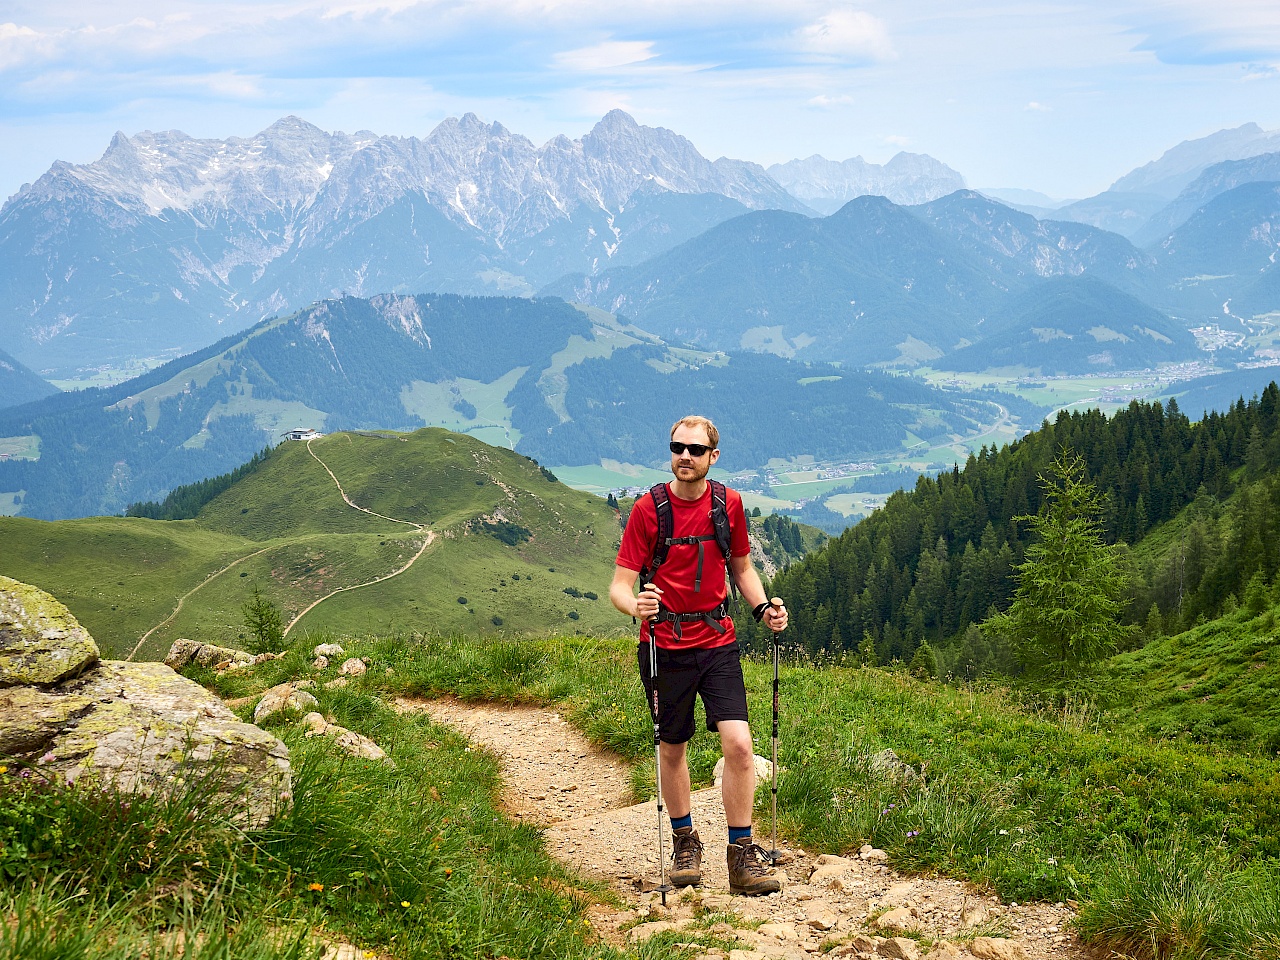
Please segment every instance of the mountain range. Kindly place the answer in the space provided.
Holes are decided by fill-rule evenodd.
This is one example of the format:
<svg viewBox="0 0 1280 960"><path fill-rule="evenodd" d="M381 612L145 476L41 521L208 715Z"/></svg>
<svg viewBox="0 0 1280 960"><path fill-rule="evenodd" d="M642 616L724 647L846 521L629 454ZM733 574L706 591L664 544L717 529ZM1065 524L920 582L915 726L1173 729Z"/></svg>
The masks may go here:
<svg viewBox="0 0 1280 960"><path fill-rule="evenodd" d="M0 349L0 409L33 401L57 392L57 388L40 377L23 365L2 349Z"/></svg>
<svg viewBox="0 0 1280 960"><path fill-rule="evenodd" d="M808 210L755 163L704 159L688 140L668 130L641 126L622 111L612 111L579 140L558 136L541 147L495 123L484 123L472 114L444 121L424 139L326 132L290 116L250 139L197 140L179 132L117 134L100 160L86 165L57 164L0 208L0 293L9 308L0 314L0 336L18 358L44 371L137 354L144 346L156 355L192 350L261 319L332 295L447 291L465 293L527 293L569 271L592 271L610 262L635 262L749 209Z"/></svg>
<svg viewBox="0 0 1280 960"><path fill-rule="evenodd" d="M578 309L554 298L501 298L434 294L330 299L250 329L121 385L64 393L0 412L0 438L13 438L40 452L37 460L0 461L0 493L17 498L21 515L46 519L120 513L131 502L160 499L173 487L232 470L297 426L331 432L444 426L539 459L549 466L599 464L602 459L665 469L667 426L694 407L714 418L728 439L720 465L730 471L763 468L771 458L863 459L900 448L908 437L950 439L975 433L1007 412L1030 421L1042 411L1012 396L940 391L919 380L751 353L720 353L677 347L598 310Z"/></svg>
<svg viewBox="0 0 1280 960"><path fill-rule="evenodd" d="M709 160L677 132L642 125L615 109L578 140L559 135L542 145L471 114L446 120L422 139L325 132L295 117L286 117L253 137L203 141L178 132L117 134L100 160L82 165L59 163L0 207L0 341L15 358L42 375L73 379L78 369L143 359L153 363L204 347L220 337L326 297L435 292L516 295L566 288L565 277L587 278L593 287L617 286L609 274L641 267L741 216L775 210L809 218L870 194L904 206L932 205L964 188L962 175L929 156L901 153L883 165L815 156L770 167L724 158ZM1053 274L1052 260L1072 260L1081 238L1116 268L1077 264L1131 294L1146 296L1127 281L1142 274L1157 245L1221 193L1275 175L1277 135L1248 125L1176 146L1158 160L1116 181L1108 192L1039 217L1060 224L1090 220L1143 239L1143 250L1064 228L1023 223L1016 228L1047 261L1033 266L1039 275ZM974 224L961 244L998 249L1007 239ZM1177 296L1152 301L1161 311L1181 311ZM906 250L883 257L910 259ZM942 314L967 311L941 305Z"/></svg>
<svg viewBox="0 0 1280 960"><path fill-rule="evenodd" d="M860 156L840 162L829 160L817 155L770 166L767 172L792 195L823 215L832 214L850 200L867 195L882 196L897 204L909 205L927 202L965 188L964 178L945 164L927 155L900 152L883 165L865 162Z"/></svg>
<svg viewBox="0 0 1280 960"><path fill-rule="evenodd" d="M859 197L825 219L761 210L732 219L643 264L561 279L543 291L617 312L664 339L689 341L705 349L744 349L853 365L879 364L948 366L947 355L964 350L963 369L1019 365L1044 372L1110 372L1203 358L1188 331L1194 327L1224 322L1234 325L1280 309L1280 280L1275 261L1280 245L1280 209L1276 183L1248 182L1217 195L1159 243L1142 250L1120 235L1074 222L1040 220L967 190L922 205L904 208L879 197ZM1237 346L1243 352L1221 351L1218 358L1251 359L1253 347ZM1080 336L1091 330L1100 338L1085 350ZM1067 306L1078 312L1070 323L1060 311ZM1010 355L1007 334L1023 345Z"/></svg>

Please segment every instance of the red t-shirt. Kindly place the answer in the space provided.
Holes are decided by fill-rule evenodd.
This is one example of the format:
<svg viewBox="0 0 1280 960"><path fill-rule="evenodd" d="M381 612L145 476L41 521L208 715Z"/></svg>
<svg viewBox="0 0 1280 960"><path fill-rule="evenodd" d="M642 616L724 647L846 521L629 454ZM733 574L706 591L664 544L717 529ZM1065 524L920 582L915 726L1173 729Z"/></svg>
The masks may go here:
<svg viewBox="0 0 1280 960"><path fill-rule="evenodd" d="M703 561L700 593L694 590L699 550L697 544L673 544L653 581L661 590L663 607L673 612L688 613L713 610L727 598L726 562L714 538L712 515L712 492L709 482L703 496L695 501L681 500L667 487L673 522L672 537L712 536L702 543ZM638 572L652 561L658 534L657 508L651 495L645 494L637 499L626 525L617 559L618 565ZM659 622L657 633L658 646L665 649L706 648L729 644L735 641L733 620L727 617L719 621L726 631L720 634L704 620L681 623L682 638L677 642L672 622ZM735 557L749 555L750 546L742 500L737 492L726 489L726 504L731 530L730 553ZM650 625L647 621L641 625L640 641L649 642Z"/></svg>

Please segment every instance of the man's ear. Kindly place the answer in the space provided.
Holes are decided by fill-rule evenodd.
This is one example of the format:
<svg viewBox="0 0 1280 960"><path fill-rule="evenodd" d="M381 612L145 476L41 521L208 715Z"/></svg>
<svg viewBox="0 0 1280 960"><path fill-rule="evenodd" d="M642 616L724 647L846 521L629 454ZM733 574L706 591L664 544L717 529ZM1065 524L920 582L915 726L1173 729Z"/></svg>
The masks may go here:
<svg viewBox="0 0 1280 960"><path fill-rule="evenodd" d="M721 452L718 448L711 451L709 461L709 466L714 465L717 461Z"/></svg>

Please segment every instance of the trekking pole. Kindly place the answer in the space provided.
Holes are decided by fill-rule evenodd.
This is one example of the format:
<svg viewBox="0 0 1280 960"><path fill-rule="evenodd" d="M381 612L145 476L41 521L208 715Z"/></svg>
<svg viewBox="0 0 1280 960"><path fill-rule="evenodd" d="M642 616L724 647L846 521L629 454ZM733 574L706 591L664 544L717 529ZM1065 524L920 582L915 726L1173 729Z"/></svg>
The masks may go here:
<svg viewBox="0 0 1280 960"><path fill-rule="evenodd" d="M664 810L661 773L659 703L657 667L656 638L656 618L650 621L650 671L652 687L652 702L651 706L654 722L655 771L657 798L657 815L658 857L660 869L660 885L656 888L661 895L663 907L667 905L667 895L673 888L667 883L665 865L665 848L663 828L663 814Z"/></svg>
<svg viewBox="0 0 1280 960"><path fill-rule="evenodd" d="M779 722L779 664L780 632L773 632L773 675L772 698L772 782L771 792L772 812L772 848L768 854L771 865L775 865L781 855L777 843L778 754ZM777 609L782 609L784 604L781 598L773 597L770 601L771 606Z"/></svg>

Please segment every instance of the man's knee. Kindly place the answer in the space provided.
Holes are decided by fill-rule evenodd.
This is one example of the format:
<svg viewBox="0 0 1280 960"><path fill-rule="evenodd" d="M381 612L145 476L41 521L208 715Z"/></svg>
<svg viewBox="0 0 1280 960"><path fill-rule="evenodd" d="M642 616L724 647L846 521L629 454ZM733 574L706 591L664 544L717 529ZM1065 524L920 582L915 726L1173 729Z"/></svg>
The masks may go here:
<svg viewBox="0 0 1280 960"><path fill-rule="evenodd" d="M721 738L721 748L727 765L738 767L750 766L753 762L754 747L749 728L745 722L740 721L726 722L719 723Z"/></svg>
<svg viewBox="0 0 1280 960"><path fill-rule="evenodd" d="M662 741L660 744L660 755L664 764L680 763L685 761L687 750L687 743L672 744Z"/></svg>

